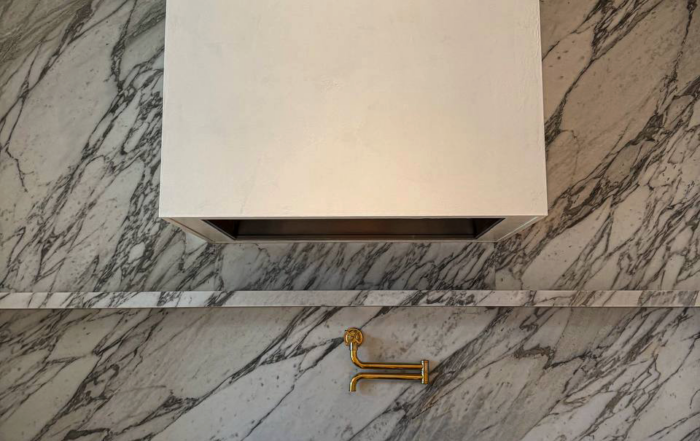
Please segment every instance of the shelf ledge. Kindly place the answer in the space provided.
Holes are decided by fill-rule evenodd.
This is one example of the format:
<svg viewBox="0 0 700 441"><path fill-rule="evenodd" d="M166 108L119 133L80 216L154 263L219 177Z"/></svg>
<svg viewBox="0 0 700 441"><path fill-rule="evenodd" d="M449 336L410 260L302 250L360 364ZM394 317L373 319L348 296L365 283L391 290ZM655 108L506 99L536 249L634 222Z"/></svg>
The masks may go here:
<svg viewBox="0 0 700 441"><path fill-rule="evenodd" d="M613 291L533 290L367 290L363 291L174 291L140 292L10 292L0 293L0 309L98 309L169 308L272 307L427 307L700 307L699 291L621 290Z"/></svg>

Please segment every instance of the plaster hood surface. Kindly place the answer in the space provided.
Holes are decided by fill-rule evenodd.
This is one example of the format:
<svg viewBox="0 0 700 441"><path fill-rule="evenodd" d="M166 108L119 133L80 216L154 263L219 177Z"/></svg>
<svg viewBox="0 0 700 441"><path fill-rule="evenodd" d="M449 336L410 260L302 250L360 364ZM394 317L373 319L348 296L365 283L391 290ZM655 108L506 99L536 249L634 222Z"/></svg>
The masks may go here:
<svg viewBox="0 0 700 441"><path fill-rule="evenodd" d="M212 242L322 240L499 240L547 214L538 0L395 0L369 1L301 0L278 2L263 0L167 0L163 135L160 216Z"/></svg>

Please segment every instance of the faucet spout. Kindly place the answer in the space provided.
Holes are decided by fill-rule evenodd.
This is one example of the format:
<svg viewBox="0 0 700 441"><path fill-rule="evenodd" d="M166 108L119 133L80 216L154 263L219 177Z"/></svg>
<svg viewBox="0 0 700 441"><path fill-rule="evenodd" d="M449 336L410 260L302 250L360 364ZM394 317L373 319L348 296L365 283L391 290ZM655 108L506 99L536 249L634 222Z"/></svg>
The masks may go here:
<svg viewBox="0 0 700 441"><path fill-rule="evenodd" d="M357 387L357 383L361 380L365 379L380 380L413 380L420 381L424 384L427 384L427 382L423 382L423 376L420 374L394 374L372 373L360 373L351 378L349 390L351 392L355 392Z"/></svg>

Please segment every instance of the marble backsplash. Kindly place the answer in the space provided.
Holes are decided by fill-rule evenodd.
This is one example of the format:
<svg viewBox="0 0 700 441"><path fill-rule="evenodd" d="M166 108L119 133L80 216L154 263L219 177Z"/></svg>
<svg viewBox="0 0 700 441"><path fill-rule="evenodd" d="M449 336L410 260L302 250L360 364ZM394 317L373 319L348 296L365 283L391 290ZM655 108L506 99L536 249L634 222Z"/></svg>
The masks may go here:
<svg viewBox="0 0 700 441"><path fill-rule="evenodd" d="M209 245L158 220L157 209L161 125L165 0L8 0L0 5L0 291L74 291L422 289L640 289L691 290L700 287L700 151L700 27L694 1L541 1L542 33L550 217L500 244L323 244Z"/></svg>
<svg viewBox="0 0 700 441"><path fill-rule="evenodd" d="M700 308L656 308L697 305L700 282L700 30L695 0L541 1L550 216L504 243L209 245L157 219L165 0L7 0L0 3L0 292L0 307L71 308L186 306L181 309L99 309L0 311L0 440L251 440L292 439L419 440L700 440ZM360 352L365 359L408 361L429 358L433 368L432 384L365 382L351 395L346 384L356 371L341 340L348 326L362 327L367 339ZM565 290L569 292L521 291L504 300L502 291L320 293L308 306L309 292L295 298L261 290ZM267 308L235 307L270 302Z"/></svg>
<svg viewBox="0 0 700 441"><path fill-rule="evenodd" d="M454 440L532 441L647 440L683 441L700 440L700 309L644 309L416 308L345 307L339 308L283 308L0 312L0 440L168 440ZM357 393L348 393L348 381L358 371L351 363L348 349L342 342L343 330L352 326L362 327L365 337L359 356L367 361L412 361L428 358L432 365L431 385L410 382L360 381Z"/></svg>

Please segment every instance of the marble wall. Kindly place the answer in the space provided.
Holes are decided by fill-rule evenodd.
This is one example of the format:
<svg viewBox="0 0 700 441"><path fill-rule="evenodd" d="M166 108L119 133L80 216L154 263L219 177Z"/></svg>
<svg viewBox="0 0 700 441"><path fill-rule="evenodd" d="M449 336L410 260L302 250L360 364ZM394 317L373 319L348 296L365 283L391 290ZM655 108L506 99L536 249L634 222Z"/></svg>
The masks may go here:
<svg viewBox="0 0 700 441"><path fill-rule="evenodd" d="M700 284L700 185L700 100L700 29L694 0L541 1L542 33L550 216L514 238L498 244L382 244L208 245L158 220L157 209L162 94L165 0L6 0L0 6L0 291L35 291L349 289L697 289Z"/></svg>
<svg viewBox="0 0 700 441"><path fill-rule="evenodd" d="M235 309L0 312L0 439L7 440L332 440L567 440L700 440L700 309L566 309L403 308L337 308L267 308ZM349 378L359 370L350 363L348 348L342 344L343 330L350 326L362 326L366 338L358 353L363 360L409 361L427 358L433 364L432 383L426 387L416 382L360 381L356 394L348 391Z"/></svg>
<svg viewBox="0 0 700 441"><path fill-rule="evenodd" d="M148 289L156 306L189 299L182 291L211 291L201 301L223 305L241 296L232 290L458 289L680 290L671 294L639 292L632 305L691 304L700 286L700 30L695 0L541 0L550 217L500 244L381 244L209 245L158 220L157 208L162 98L164 0L7 0L0 2L0 291L22 291L27 304L73 307L126 306ZM352 439L357 440L459 439L490 440L700 440L700 308L610 308L610 294L558 293L540 301L587 308L532 308L329 306L317 307L0 311L0 440ZM362 327L367 339L360 352L363 358L408 361L429 358L434 368L432 385L366 381L355 395L346 391L354 371L341 335L348 326ZM459 294L407 293L409 299L453 305ZM499 293L466 294L463 304L496 306ZM523 306L536 304L536 293L522 292ZM348 305L371 304L366 297L351 298ZM19 297L3 294L1 301L16 304ZM102 291L80 298L77 291Z"/></svg>

